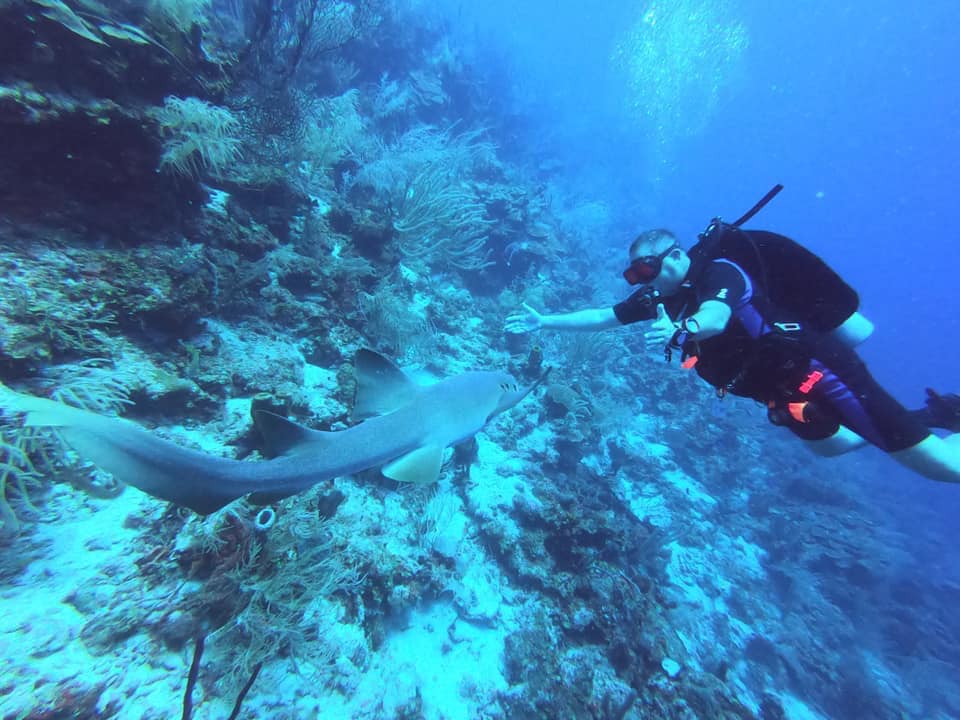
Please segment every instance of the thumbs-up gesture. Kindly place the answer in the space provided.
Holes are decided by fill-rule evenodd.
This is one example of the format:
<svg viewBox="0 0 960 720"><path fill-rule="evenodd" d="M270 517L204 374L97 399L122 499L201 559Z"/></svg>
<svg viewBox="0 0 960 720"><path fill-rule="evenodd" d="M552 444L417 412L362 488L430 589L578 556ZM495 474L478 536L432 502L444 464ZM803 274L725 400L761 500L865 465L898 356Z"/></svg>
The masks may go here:
<svg viewBox="0 0 960 720"><path fill-rule="evenodd" d="M644 334L644 338L647 348L658 350L662 350L671 339L676 331L678 327L672 320L667 313L663 304L661 303L657 305L657 316L651 323L648 330Z"/></svg>

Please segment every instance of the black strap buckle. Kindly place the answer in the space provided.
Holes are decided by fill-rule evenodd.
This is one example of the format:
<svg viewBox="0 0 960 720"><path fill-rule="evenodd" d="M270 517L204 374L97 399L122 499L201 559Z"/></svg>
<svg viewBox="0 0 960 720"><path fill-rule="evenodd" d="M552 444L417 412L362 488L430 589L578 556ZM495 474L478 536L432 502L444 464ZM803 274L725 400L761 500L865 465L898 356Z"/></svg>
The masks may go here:
<svg viewBox="0 0 960 720"><path fill-rule="evenodd" d="M664 348L664 352L665 362L672 362L673 350L682 350L689 336L689 332L680 326L675 332ZM682 352L681 362L686 359L686 354Z"/></svg>

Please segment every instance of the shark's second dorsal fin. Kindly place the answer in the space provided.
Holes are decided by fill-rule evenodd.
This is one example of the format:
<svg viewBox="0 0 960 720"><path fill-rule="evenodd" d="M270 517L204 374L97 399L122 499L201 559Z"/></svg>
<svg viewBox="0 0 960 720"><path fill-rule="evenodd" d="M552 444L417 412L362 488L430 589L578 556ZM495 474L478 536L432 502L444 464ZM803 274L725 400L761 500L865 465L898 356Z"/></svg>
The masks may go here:
<svg viewBox="0 0 960 720"><path fill-rule="evenodd" d="M369 349L359 349L356 354L354 363L357 385L352 419L356 421L379 415L387 414L411 402L417 391L415 383L401 370L385 357Z"/></svg>
<svg viewBox="0 0 960 720"><path fill-rule="evenodd" d="M305 427L268 411L256 411L253 416L255 425L263 437L268 452L273 456L288 455L295 454L299 448L315 443L322 439L325 433Z"/></svg>

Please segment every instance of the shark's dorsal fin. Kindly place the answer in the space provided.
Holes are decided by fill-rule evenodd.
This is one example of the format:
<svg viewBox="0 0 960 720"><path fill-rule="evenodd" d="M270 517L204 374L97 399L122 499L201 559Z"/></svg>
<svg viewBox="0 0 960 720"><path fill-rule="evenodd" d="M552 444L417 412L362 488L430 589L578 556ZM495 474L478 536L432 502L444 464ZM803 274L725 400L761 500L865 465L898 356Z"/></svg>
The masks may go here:
<svg viewBox="0 0 960 720"><path fill-rule="evenodd" d="M273 413L261 410L254 413L253 417L255 425L263 437L268 453L272 456L291 455L296 453L298 449L315 444L323 439L326 433L305 427Z"/></svg>
<svg viewBox="0 0 960 720"><path fill-rule="evenodd" d="M392 461L382 468L383 475L399 482L418 484L429 484L437 481L441 471L444 447L429 445L417 449Z"/></svg>
<svg viewBox="0 0 960 720"><path fill-rule="evenodd" d="M361 420L378 415L388 414L412 401L417 391L417 386L405 373L385 357L369 349L359 349L356 354L354 363L357 385L352 419Z"/></svg>

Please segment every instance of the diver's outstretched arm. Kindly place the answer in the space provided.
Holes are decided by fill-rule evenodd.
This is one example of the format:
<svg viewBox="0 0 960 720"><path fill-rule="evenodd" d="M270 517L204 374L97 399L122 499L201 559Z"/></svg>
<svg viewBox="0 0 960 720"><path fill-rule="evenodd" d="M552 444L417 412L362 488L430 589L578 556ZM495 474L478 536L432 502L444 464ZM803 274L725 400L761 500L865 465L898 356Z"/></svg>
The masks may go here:
<svg viewBox="0 0 960 720"><path fill-rule="evenodd" d="M531 332L541 329L594 331L617 327L621 324L611 307L588 309L562 314L542 314L524 302L524 311L508 317L505 326L506 332L515 334Z"/></svg>

